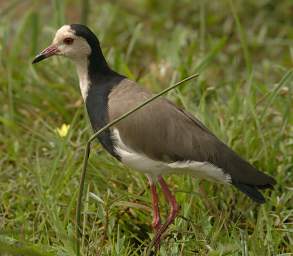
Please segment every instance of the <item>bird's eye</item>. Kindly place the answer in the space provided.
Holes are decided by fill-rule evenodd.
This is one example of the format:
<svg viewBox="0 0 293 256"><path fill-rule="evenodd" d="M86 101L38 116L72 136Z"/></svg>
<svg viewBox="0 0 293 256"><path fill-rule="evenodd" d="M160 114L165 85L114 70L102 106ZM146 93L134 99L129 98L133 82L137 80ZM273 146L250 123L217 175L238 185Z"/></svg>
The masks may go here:
<svg viewBox="0 0 293 256"><path fill-rule="evenodd" d="M63 41L63 43L67 45L71 45L73 43L74 39L69 37L67 39L66 37Z"/></svg>

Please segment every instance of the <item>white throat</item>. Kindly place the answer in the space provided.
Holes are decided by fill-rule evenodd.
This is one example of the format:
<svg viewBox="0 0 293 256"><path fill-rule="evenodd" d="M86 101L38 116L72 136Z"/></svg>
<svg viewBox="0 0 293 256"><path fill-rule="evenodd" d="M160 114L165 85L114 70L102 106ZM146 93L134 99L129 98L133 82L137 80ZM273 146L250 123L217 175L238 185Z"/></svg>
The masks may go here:
<svg viewBox="0 0 293 256"><path fill-rule="evenodd" d="M75 61L75 64L76 66L79 79L80 90L84 101L86 101L87 95L88 97L88 92L90 85L90 81L88 75L88 59L86 58L82 59L80 59Z"/></svg>

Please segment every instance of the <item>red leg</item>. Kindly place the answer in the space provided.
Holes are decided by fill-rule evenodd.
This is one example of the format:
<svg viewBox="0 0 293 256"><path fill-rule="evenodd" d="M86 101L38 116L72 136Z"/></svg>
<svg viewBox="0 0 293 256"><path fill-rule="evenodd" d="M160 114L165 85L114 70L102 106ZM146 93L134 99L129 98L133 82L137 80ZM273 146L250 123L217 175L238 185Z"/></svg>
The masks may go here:
<svg viewBox="0 0 293 256"><path fill-rule="evenodd" d="M155 239L155 244L157 248L159 246L162 234L166 231L169 226L175 219L180 208L176 201L176 199L172 194L167 185L162 177L163 176L158 176L158 180L161 186L161 187L166 199L170 205L171 208L166 222L162 225L158 231L157 231Z"/></svg>
<svg viewBox="0 0 293 256"><path fill-rule="evenodd" d="M159 205L158 195L157 193L156 186L153 180L149 175L148 177L147 175L150 186L152 199L153 215L153 219L152 226L157 234L161 226L160 220Z"/></svg>

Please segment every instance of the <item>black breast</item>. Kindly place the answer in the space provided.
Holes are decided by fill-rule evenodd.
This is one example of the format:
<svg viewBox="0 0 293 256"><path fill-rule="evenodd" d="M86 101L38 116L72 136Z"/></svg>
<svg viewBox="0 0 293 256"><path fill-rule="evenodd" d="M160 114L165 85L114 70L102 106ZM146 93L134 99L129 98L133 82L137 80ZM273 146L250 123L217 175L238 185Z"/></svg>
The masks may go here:
<svg viewBox="0 0 293 256"><path fill-rule="evenodd" d="M107 124L109 119L108 116L108 98L109 94L113 88L119 84L119 83L124 77L117 74L117 75L112 74L111 76L107 76L99 77L98 79L94 79L94 77L91 77L91 83L86 100L86 106L89 118L94 132L96 132ZM113 156L119 160L120 160L119 155L115 152L112 137L111 132L108 128L98 136L98 138L103 147Z"/></svg>

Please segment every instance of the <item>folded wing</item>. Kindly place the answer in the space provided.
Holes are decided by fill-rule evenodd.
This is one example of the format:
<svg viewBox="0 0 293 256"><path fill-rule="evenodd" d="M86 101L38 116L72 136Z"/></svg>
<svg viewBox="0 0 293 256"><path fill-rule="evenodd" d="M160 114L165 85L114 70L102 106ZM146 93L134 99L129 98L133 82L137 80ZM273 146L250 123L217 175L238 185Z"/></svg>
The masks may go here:
<svg viewBox="0 0 293 256"><path fill-rule="evenodd" d="M261 172L240 157L227 146L213 135L203 124L189 113L180 109L166 99L161 98L152 102L120 122L116 126L124 143L130 148L154 160L162 161L170 163L181 161L189 161L206 162L214 165L222 170L231 176L233 184L243 192L257 201L262 202L263 197L256 193L257 189L268 188L275 184L275 180L271 177ZM138 105L142 102L151 97L151 94L131 81L125 78L118 87L113 89L109 96L109 117L110 121L120 116L127 111Z"/></svg>

